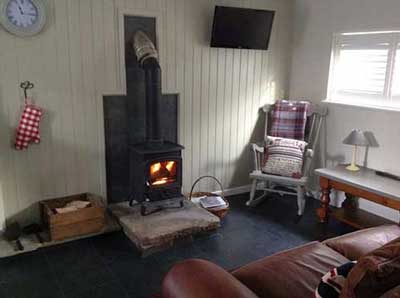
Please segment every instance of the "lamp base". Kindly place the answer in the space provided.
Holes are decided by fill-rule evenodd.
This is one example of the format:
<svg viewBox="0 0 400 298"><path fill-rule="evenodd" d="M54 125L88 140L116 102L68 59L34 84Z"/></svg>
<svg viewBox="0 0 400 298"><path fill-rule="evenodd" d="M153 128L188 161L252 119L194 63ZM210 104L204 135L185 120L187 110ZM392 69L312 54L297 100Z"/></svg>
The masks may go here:
<svg viewBox="0 0 400 298"><path fill-rule="evenodd" d="M347 169L347 170L355 172L360 170L360 169L357 165L353 164L351 164L345 168Z"/></svg>

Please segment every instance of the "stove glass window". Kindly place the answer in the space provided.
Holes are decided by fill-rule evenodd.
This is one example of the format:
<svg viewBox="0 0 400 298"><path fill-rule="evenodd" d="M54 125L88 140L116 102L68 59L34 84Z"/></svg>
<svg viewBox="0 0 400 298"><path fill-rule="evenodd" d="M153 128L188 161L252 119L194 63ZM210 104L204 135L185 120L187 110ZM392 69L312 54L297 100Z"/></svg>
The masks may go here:
<svg viewBox="0 0 400 298"><path fill-rule="evenodd" d="M175 161L167 160L169 161L164 161L152 163L150 167L150 185L153 186L160 186L169 184L173 183L177 181L177 162Z"/></svg>

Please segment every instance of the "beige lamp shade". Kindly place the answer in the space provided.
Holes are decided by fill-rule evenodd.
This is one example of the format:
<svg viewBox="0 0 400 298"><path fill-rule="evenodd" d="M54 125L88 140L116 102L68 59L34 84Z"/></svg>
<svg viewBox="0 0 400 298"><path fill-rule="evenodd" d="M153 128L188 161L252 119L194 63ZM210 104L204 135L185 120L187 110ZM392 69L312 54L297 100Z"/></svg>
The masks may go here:
<svg viewBox="0 0 400 298"><path fill-rule="evenodd" d="M346 167L347 170L351 171L355 171L355 172L360 170L356 163L357 155L357 147L360 146L369 146L370 144L369 140L368 139L363 131L359 129L353 129L349 135L343 140L343 143L349 145L353 145L353 149L352 160L351 164Z"/></svg>

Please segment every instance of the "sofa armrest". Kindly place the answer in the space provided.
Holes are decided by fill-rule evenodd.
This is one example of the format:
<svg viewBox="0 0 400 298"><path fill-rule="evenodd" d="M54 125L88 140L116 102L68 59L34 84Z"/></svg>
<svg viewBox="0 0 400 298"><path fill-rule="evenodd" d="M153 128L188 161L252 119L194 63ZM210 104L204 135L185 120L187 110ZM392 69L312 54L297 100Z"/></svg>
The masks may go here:
<svg viewBox="0 0 400 298"><path fill-rule="evenodd" d="M357 231L341 236L324 241L323 243L346 257L351 260L357 260L362 256L374 250L399 237L400 237L400 225L384 225L382 226L376 227Z"/></svg>
<svg viewBox="0 0 400 298"><path fill-rule="evenodd" d="M258 298L255 294L230 274L223 269L216 265L207 261L198 259L190 259L177 264L169 271L164 279L162 286L162 298L217 298Z"/></svg>

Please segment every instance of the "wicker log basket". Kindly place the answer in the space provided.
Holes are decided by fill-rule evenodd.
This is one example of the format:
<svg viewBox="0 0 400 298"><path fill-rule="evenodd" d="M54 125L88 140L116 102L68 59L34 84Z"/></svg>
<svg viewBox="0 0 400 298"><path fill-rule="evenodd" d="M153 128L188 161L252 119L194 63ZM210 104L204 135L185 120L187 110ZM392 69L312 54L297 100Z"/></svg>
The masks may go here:
<svg viewBox="0 0 400 298"><path fill-rule="evenodd" d="M225 199L223 186L222 185L218 179L212 176L206 175L207 176L202 176L197 179L193 184L189 195L189 199L191 202L193 198L205 196L219 196L225 201L226 205L227 206L216 207L210 208L206 208L207 210L217 216L221 219L226 216L229 210L229 202ZM209 192L193 192L194 189L198 182L206 178L209 178L214 180L219 186L221 190L221 194L217 194Z"/></svg>

